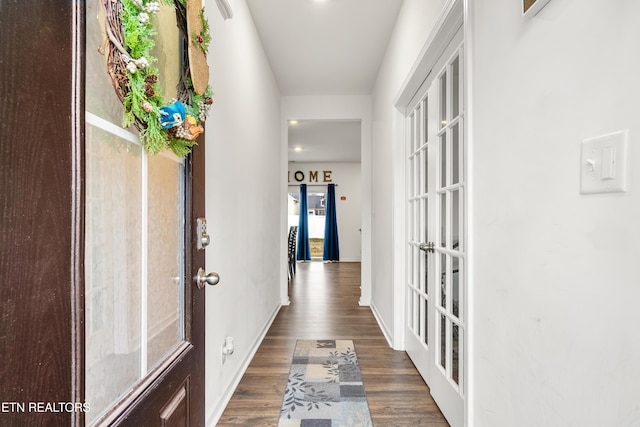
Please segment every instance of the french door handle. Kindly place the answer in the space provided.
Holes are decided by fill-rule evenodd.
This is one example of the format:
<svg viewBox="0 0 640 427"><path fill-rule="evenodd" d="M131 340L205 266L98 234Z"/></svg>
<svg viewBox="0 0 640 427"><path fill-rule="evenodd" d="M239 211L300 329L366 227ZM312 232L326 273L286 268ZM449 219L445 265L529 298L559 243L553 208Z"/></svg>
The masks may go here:
<svg viewBox="0 0 640 427"><path fill-rule="evenodd" d="M208 284L214 286L218 284L220 280L219 274L217 272L213 272L206 274L204 269L200 268L195 279L198 289L203 289L207 283Z"/></svg>
<svg viewBox="0 0 640 427"><path fill-rule="evenodd" d="M434 253L435 251L435 245L433 242L430 242L426 243L422 243L419 245L419 249L425 252L430 253Z"/></svg>

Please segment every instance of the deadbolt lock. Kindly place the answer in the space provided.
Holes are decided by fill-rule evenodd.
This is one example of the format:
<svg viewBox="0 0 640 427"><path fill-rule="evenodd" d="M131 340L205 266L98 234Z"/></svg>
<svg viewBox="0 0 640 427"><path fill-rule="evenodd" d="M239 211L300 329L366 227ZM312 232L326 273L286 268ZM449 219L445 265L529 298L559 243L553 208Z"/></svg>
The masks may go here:
<svg viewBox="0 0 640 427"><path fill-rule="evenodd" d="M197 225L196 229L197 237L196 235L197 245L197 249L200 250L205 249L210 243L210 237L207 231L207 223L205 218L199 217L197 220Z"/></svg>

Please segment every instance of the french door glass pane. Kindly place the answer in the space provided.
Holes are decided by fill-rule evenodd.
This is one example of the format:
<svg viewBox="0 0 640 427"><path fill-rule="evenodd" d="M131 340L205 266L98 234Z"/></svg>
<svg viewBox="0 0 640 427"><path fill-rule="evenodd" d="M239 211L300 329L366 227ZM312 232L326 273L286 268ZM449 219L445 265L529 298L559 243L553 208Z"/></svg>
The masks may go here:
<svg viewBox="0 0 640 427"><path fill-rule="evenodd" d="M413 293L410 289L408 293L407 291L407 325L409 329L413 330L413 308L412 303L413 297Z"/></svg>
<svg viewBox="0 0 640 427"><path fill-rule="evenodd" d="M461 192L457 190L450 192L451 206L450 218L451 222L451 229L452 249L456 250L460 250L459 246L460 236L460 200Z"/></svg>
<svg viewBox="0 0 640 427"><path fill-rule="evenodd" d="M446 337L446 330L447 320L445 314L440 314L440 328L439 341L440 339L439 345L440 351L439 355L440 361L440 365L444 370L447 366L446 359L447 352Z"/></svg>
<svg viewBox="0 0 640 427"><path fill-rule="evenodd" d="M419 249L418 242L412 249L411 255L412 253L413 263L414 269L411 274L412 278L411 282L413 286L417 289L419 289L421 280L420 275L420 269L422 254L423 252Z"/></svg>
<svg viewBox="0 0 640 427"><path fill-rule="evenodd" d="M423 338L425 344L429 346L428 332L429 320L429 316L428 299L424 299L426 300L423 300L424 312L424 319L423 317L424 325L424 330L425 332Z"/></svg>
<svg viewBox="0 0 640 427"><path fill-rule="evenodd" d="M457 384L459 383L459 367L460 363L459 356L459 345L460 341L459 332L459 326L455 324L452 324L452 334L451 338L452 356L451 377L453 381Z"/></svg>
<svg viewBox="0 0 640 427"><path fill-rule="evenodd" d="M412 124L413 130L412 128L413 140L413 152L417 151L421 145L420 125L421 119L421 110L419 103L414 114L414 119Z"/></svg>
<svg viewBox="0 0 640 427"><path fill-rule="evenodd" d="M409 153L410 155L414 153L415 151L415 120L415 114L410 115L409 130L410 134L409 139Z"/></svg>
<svg viewBox="0 0 640 427"><path fill-rule="evenodd" d="M428 258L426 253L421 251L422 254L421 259L421 265L422 270L420 276L421 285L420 286L421 291L428 294ZM423 199L422 201L424 208L424 216L422 222L423 232L422 236L424 237L423 242L427 242L427 221L428 217L427 213L428 203L427 199Z"/></svg>
<svg viewBox="0 0 640 427"><path fill-rule="evenodd" d="M440 98L440 109L439 107L440 115L440 128L441 128L447 125L447 95L446 97L447 89L447 76L446 72L439 78Z"/></svg>
<svg viewBox="0 0 640 427"><path fill-rule="evenodd" d="M422 293L426 288L426 283L424 280L424 272L427 267L425 260L425 252L418 247L420 246L416 246L416 286Z"/></svg>
<svg viewBox="0 0 640 427"><path fill-rule="evenodd" d="M427 272L428 265L425 252L420 251L420 268L418 280L419 280L419 291L426 293L427 288L427 284L426 280L427 276L426 270Z"/></svg>
<svg viewBox="0 0 640 427"><path fill-rule="evenodd" d="M416 241L420 242L424 234L425 226L426 213L424 209L425 206L424 199L420 198L422 199L416 200L416 203L419 207L419 222L417 226L415 231L416 237Z"/></svg>
<svg viewBox="0 0 640 427"><path fill-rule="evenodd" d="M440 188L448 186L447 179L447 145L446 132L443 132L440 137L439 141L440 147Z"/></svg>
<svg viewBox="0 0 640 427"><path fill-rule="evenodd" d="M416 321L416 317L415 302L417 298L415 291L411 290L409 293L409 304L410 322L410 326L411 330L415 331L417 327Z"/></svg>
<svg viewBox="0 0 640 427"><path fill-rule="evenodd" d="M459 317L460 288L460 279L461 275L460 270L460 259L455 256L450 257L452 261L451 284L451 305L452 303L451 311L454 316Z"/></svg>
<svg viewBox="0 0 640 427"><path fill-rule="evenodd" d="M422 299L420 295L417 291L414 291L413 307L414 317L414 323L415 327L414 330L417 336L420 336L420 330L422 326L420 316L420 310Z"/></svg>
<svg viewBox="0 0 640 427"><path fill-rule="evenodd" d="M416 222L415 213L415 206L414 208L415 201L413 200L409 200L407 210L408 208L408 225L409 229L407 231L407 237L409 242L413 241L414 239L414 230Z"/></svg>
<svg viewBox="0 0 640 427"><path fill-rule="evenodd" d="M425 215L423 223L424 228L423 235L423 242L427 242L429 241L428 237L429 225L429 202L428 198L424 198L424 209Z"/></svg>
<svg viewBox="0 0 640 427"><path fill-rule="evenodd" d="M460 179L459 169L459 125L457 122L451 129L451 158L452 162L451 167L451 183L455 184L459 183Z"/></svg>
<svg viewBox="0 0 640 427"><path fill-rule="evenodd" d="M421 293L416 292L415 306L417 315L416 318L417 325L416 332L416 336L420 337L424 336L424 323L421 319L424 317L423 300Z"/></svg>
<svg viewBox="0 0 640 427"><path fill-rule="evenodd" d="M422 205L422 199L415 199L415 206L416 210L415 212L416 216L415 219L414 238L416 242L420 242L421 236L422 236L421 231L423 226Z"/></svg>
<svg viewBox="0 0 640 427"><path fill-rule="evenodd" d="M413 197L414 196L416 195L416 166L415 157L412 157L409 166L409 195Z"/></svg>
<svg viewBox="0 0 640 427"><path fill-rule="evenodd" d="M422 126L423 140L423 144L427 144L429 139L428 126L429 122L428 111L428 98L423 99L422 118Z"/></svg>
<svg viewBox="0 0 640 427"><path fill-rule="evenodd" d="M429 277L431 272L429 268L429 261L428 256L429 255L425 254L425 258L424 265L425 265L423 278L424 284L424 288L423 290L428 297L429 294Z"/></svg>
<svg viewBox="0 0 640 427"><path fill-rule="evenodd" d="M447 244L447 214L446 193L439 194L440 204L440 213L441 217L440 218L441 222L440 226L441 234L441 246L446 248Z"/></svg>
<svg viewBox="0 0 640 427"><path fill-rule="evenodd" d="M446 284L447 272L448 272L447 267L447 254L441 254L440 257L440 305L442 308L446 308L447 294Z"/></svg>
<svg viewBox="0 0 640 427"><path fill-rule="evenodd" d="M408 283L409 285L413 285L414 281L414 260L415 256L414 255L415 247L412 245L409 246L408 257L409 264L408 267L409 271L407 273L407 277Z"/></svg>
<svg viewBox="0 0 640 427"><path fill-rule="evenodd" d="M429 177L429 169L428 164L429 160L428 145L424 148L423 155L423 164L422 162L424 181L424 193L428 193Z"/></svg>
<svg viewBox="0 0 640 427"><path fill-rule="evenodd" d="M421 241L420 240L421 219L422 219L420 215L421 213L421 201L420 199L416 199L413 204L414 208L415 221L415 225L412 238L417 242Z"/></svg>
<svg viewBox="0 0 640 427"><path fill-rule="evenodd" d="M423 155L420 149L415 155L414 161L415 167L415 174L414 178L416 183L416 196L422 195L424 192L422 173L420 166L422 163L422 159Z"/></svg>
<svg viewBox="0 0 640 427"><path fill-rule="evenodd" d="M451 105L452 113L451 115L452 119L459 115L460 107L460 89L459 74L460 66L459 55L454 60L451 65L451 84L452 88L451 93Z"/></svg>

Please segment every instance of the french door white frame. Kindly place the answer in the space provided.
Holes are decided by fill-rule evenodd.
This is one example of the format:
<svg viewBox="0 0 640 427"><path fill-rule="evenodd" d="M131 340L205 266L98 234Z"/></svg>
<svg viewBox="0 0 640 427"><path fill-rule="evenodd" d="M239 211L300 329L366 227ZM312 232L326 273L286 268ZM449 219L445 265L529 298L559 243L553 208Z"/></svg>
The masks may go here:
<svg viewBox="0 0 640 427"><path fill-rule="evenodd" d="M463 103L465 115L461 130L464 136L465 163L462 172L465 177L465 191L461 201L465 210L463 227L465 231L466 268L464 297L466 302L462 315L467 325L462 344L462 363L464 367L464 425L472 426L472 386L471 346L472 329L469 324L471 317L471 293L469 289L472 266L472 234L470 217L472 208L470 179L471 175L471 165L467 160L470 156L470 110L470 52L472 48L468 35L470 28L468 17L470 4L467 0L448 0L431 34L395 100L394 105L397 109L394 128L396 147L394 154L394 165L396 172L394 186L395 193L394 200L394 250L396 254L394 258L394 349L405 349L406 343L405 329L407 322L407 313L405 305L407 298L407 272L408 258L407 231L407 201L405 189L405 178L407 174L407 161L408 155L406 151L407 119L410 103L425 81L429 78L435 82L438 76L430 75L441 70L433 68L458 31L462 28L465 49L461 51L461 60L464 65L462 83L465 87ZM435 256L440 257L440 252L429 256L433 259L431 268L435 268ZM436 240L434 235L432 241Z"/></svg>

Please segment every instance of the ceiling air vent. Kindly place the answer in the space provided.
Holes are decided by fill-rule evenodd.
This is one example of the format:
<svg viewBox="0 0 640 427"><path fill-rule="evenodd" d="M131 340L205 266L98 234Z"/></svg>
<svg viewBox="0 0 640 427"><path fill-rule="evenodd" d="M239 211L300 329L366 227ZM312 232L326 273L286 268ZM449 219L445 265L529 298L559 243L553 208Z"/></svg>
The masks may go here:
<svg viewBox="0 0 640 427"><path fill-rule="evenodd" d="M221 14L224 20L230 19L233 18L233 12L227 0L216 0L216 3Z"/></svg>

